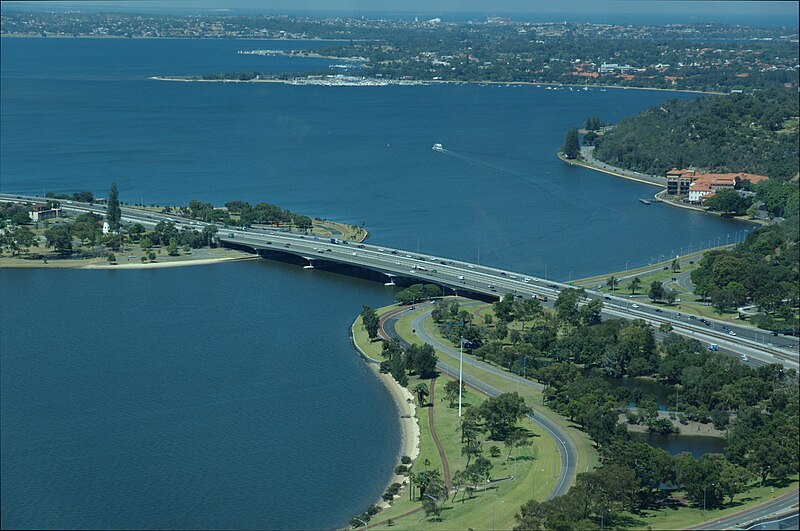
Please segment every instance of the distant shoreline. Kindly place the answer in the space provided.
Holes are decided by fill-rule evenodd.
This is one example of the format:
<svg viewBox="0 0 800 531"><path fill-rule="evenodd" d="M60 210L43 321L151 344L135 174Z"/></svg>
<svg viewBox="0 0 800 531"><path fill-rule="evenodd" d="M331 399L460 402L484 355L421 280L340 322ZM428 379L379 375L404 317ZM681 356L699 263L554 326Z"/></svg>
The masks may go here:
<svg viewBox="0 0 800 531"><path fill-rule="evenodd" d="M724 95L728 93L683 89L671 89L648 87L625 87L613 85L593 85L541 82L473 80L469 81L453 80L400 80L392 78L363 78L368 81L383 82L387 85L421 85L444 84L495 85L519 85L555 87L576 87L582 89L587 86L588 90L601 89L632 90L640 90L713 95ZM164 81L225 83L277 83L302 85L312 83L295 83L294 80L304 81L309 77L298 77L290 79L252 79L248 80L228 79L204 79L199 76L149 76L149 80ZM330 59L356 61L355 59L349 58L330 57L320 56ZM304 57L291 55L285 55L289 57Z"/></svg>
<svg viewBox="0 0 800 531"><path fill-rule="evenodd" d="M350 42L351 39L319 38L305 38L301 39L289 38L284 38L234 37L160 37L138 36L100 35L49 35L45 36L34 34L30 34L2 33L0 37L40 39L114 39L137 40L217 40L256 41L262 42L277 41L312 42ZM362 42L367 41L364 39L352 39L354 42Z"/></svg>

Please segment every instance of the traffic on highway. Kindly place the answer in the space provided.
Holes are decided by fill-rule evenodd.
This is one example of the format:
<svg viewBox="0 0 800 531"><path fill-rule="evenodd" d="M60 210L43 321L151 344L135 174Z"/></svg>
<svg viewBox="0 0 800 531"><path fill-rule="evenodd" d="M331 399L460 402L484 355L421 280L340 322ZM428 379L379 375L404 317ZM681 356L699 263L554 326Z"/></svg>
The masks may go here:
<svg viewBox="0 0 800 531"><path fill-rule="evenodd" d="M385 275L389 284L396 280L437 284L463 295L476 293L499 298L509 293L518 298L536 298L546 305L551 305L561 291L570 285L529 275L443 257L417 253L387 247L272 229L217 226L218 230L216 237L220 244L248 248L255 252L269 250L303 257L312 269L315 263L330 262L367 268ZM792 336L778 335L748 326L704 318L619 296L612 296L586 289L583 304L593 299L603 300L603 316L631 319L643 319L656 327L668 323L676 333L699 340L715 350L733 354L751 364L781 363L788 368L798 369L798 339ZM172 222L179 228L201 229L210 224L169 214L122 206L122 221L152 227L161 222ZM64 201L61 206L66 211L104 213L105 205ZM13 201L44 202L41 197L0 195L0 200Z"/></svg>

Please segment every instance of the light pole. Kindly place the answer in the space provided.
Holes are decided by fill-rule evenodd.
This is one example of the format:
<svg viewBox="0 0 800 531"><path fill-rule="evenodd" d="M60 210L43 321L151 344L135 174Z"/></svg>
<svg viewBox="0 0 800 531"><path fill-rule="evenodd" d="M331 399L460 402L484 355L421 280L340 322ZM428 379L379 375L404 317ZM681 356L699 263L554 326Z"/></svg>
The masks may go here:
<svg viewBox="0 0 800 531"><path fill-rule="evenodd" d="M462 415L462 402L463 370L463 341L464 343L463 334L463 320L462 323L462 332L460 340L460 346L459 369L459 399L458 416L461 417Z"/></svg>
<svg viewBox="0 0 800 531"><path fill-rule="evenodd" d="M352 517L356 520L363 524L365 528L365 531L368 531L368 526L367 522L364 521L359 518L355 517Z"/></svg>
<svg viewBox="0 0 800 531"><path fill-rule="evenodd" d="M709 486L713 486L716 484L712 483L708 485L705 485L703 489L704 493L703 510L703 517L705 520L706 516L706 507L707 493L707 489Z"/></svg>

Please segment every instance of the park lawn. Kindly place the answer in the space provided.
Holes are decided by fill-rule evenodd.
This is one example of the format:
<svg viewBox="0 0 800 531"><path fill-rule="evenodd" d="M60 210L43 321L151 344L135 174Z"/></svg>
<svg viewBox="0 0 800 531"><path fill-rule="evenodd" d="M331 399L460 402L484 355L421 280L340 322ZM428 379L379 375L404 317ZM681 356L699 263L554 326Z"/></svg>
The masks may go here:
<svg viewBox="0 0 800 531"><path fill-rule="evenodd" d="M764 486L755 486L746 492L735 495L733 506L727 504L727 497L724 508L708 509L704 517L702 508L686 505L671 509L651 510L645 511L639 515L628 513L623 513L624 518L630 518L631 525L629 527L639 529L643 528L664 529L684 529L720 519L742 511L779 496L798 486L798 476L794 476L788 485L775 488L773 493L769 480Z"/></svg>
<svg viewBox="0 0 800 531"><path fill-rule="evenodd" d="M536 486L536 499L543 500L549 495L555 482L554 473L560 469L560 456L554 440L538 426L526 420L522 423L530 432L533 444L513 451L518 460L506 460L507 450L501 441L483 441L484 455L495 465L490 474L494 478L515 475L516 479L503 482L496 487L489 488L486 492L477 491L472 499L467 497L461 503L461 492L454 503L449 500L442 503L443 510L440 522L426 519L424 513L420 512L398 519L403 514L421 506L420 501L408 501L408 487L404 488L389 508L385 509L373 518L372 528L385 528L387 519L393 519L393 529L409 529L448 528L489 527L492 523L492 505L494 501L495 526L499 528L512 528L515 522L514 517L521 505L530 499L532 487ZM436 431L450 466L451 474L465 466L466 460L461 454L459 422L457 407L450 408L448 403L443 400L445 383L450 379L445 375L440 375L436 384L436 397L434 406ZM424 470L426 458L430 468L442 469L441 460L430 433L428 422L428 408L417 408L416 414L420 428L420 453L412 470ZM464 397L465 407L476 407L486 398L481 394L468 387ZM353 327L355 340L365 349L374 348L363 343L367 336L358 319ZM411 316L403 319L407 322L398 328L398 332L409 336ZM496 458L490 458L491 445L499 446L502 454ZM420 380L413 376L409 381L408 389L413 388ZM397 307L393 305L377 310L381 314ZM424 380L425 384L430 385L430 380ZM422 308L413 314L426 310ZM377 359L383 359L378 353Z"/></svg>
<svg viewBox="0 0 800 531"><path fill-rule="evenodd" d="M387 525L379 523L391 518L394 522L392 529L445 529L488 528L492 525L492 505L494 504L495 528L510 529L515 523L514 517L521 505L530 499L532 487L536 485L536 499L545 500L554 482L553 471L560 468L560 458L552 438L545 436L543 430L529 421L523 421L522 425L531 432L532 444L515 450L514 454L518 459L507 460L507 450L502 442L483 439L484 456L490 459L494 466L489 476L496 478L514 475L515 479L502 482L484 491L478 489L471 498L467 497L462 498L463 490L458 492L453 503L453 492L447 501L441 501L442 513L439 521L426 517L422 511L399 519L396 517L421 505L419 501L409 502L407 490L403 490L391 508L384 510L373 518L372 529L384 529ZM436 398L434 403L436 431L448 460L452 474L466 465L466 458L461 455L461 448L458 411L457 407L450 408L448 403L442 400L444 384L453 379L441 374L436 383ZM429 460L428 468L442 470L442 465L428 426L428 408L418 408L417 413L421 434L421 452L413 467L416 471L425 469L425 460ZM483 395L468 388L463 403L470 407L477 407L486 399ZM490 449L493 444L501 448L501 455L495 459L490 456ZM408 388L412 388L421 380L411 377ZM423 381L430 386L430 380Z"/></svg>
<svg viewBox="0 0 800 531"><path fill-rule="evenodd" d="M600 464L598 452L594 444L587 435L574 424L543 405L543 399L541 390L518 384L487 371L481 370L469 365L464 365L464 373L471 375L502 392L518 392L530 407L535 407L536 415L543 415L558 425L567 432L576 448L577 456L576 471L590 471ZM426 332L435 339L445 344L450 344L449 340L442 336L432 318L427 318L424 324ZM437 355L444 361L452 366L458 367L458 358L437 349ZM484 361L483 362L465 352L465 356L475 361L481 366L503 369ZM473 314L488 305L478 305L462 306L468 311ZM418 343L423 343L418 337Z"/></svg>

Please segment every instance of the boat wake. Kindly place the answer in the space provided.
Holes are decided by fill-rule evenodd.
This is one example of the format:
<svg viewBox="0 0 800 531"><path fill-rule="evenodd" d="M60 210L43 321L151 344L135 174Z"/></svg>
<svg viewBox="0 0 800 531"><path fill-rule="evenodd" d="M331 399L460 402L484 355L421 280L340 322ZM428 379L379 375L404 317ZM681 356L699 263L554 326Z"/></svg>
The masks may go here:
<svg viewBox="0 0 800 531"><path fill-rule="evenodd" d="M509 176L526 185L533 186L549 195L553 198L574 208L580 210L587 209L586 204L581 205L571 199L577 199L581 202L591 204L593 208L608 211L620 216L625 216L625 213L612 207L576 193L575 190L569 190L557 184L552 183L550 179L510 169L495 163L491 163L476 157L467 152L443 148L441 144L434 144L433 150L442 154L470 165Z"/></svg>

